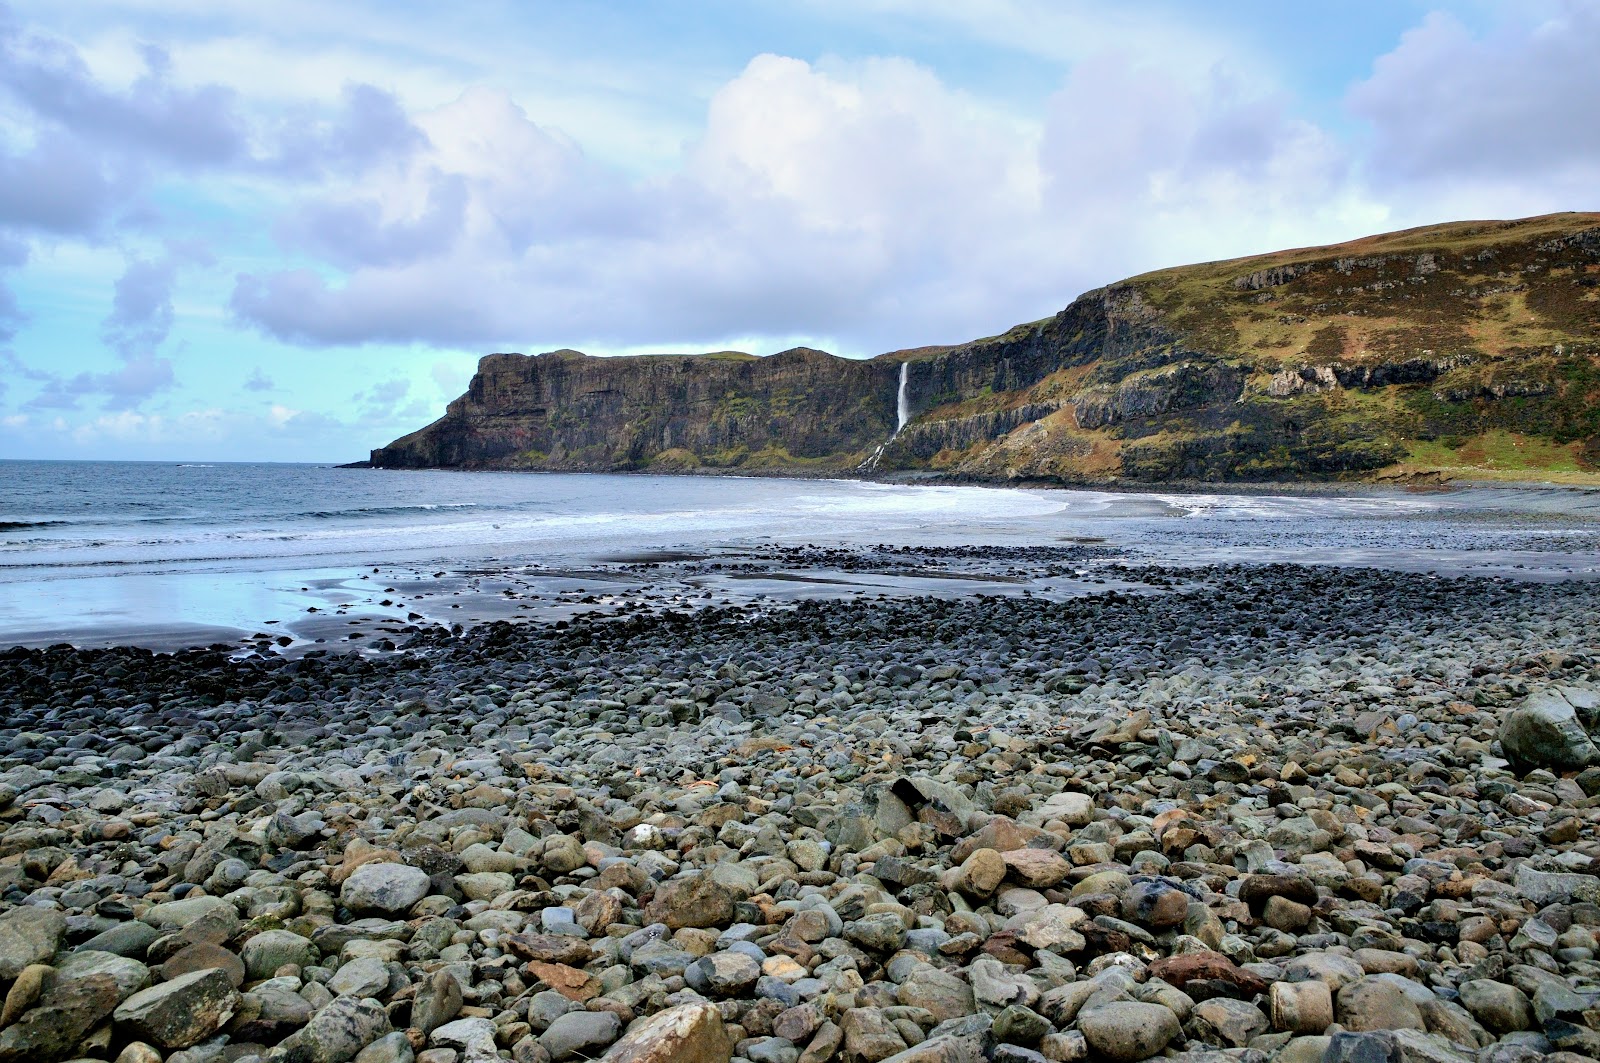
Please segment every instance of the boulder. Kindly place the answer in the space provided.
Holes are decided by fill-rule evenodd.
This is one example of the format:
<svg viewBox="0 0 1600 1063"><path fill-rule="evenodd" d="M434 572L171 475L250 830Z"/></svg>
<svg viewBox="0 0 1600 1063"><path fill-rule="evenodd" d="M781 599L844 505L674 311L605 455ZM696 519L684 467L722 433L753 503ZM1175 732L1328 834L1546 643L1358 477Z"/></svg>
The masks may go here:
<svg viewBox="0 0 1600 1063"><path fill-rule="evenodd" d="M671 929L725 926L733 921L736 898L732 891L715 880L709 872L698 872L669 880L659 887L648 909L648 916L651 921L664 923Z"/></svg>
<svg viewBox="0 0 1600 1063"><path fill-rule="evenodd" d="M1600 721L1600 691L1585 687L1568 685L1549 687L1529 695L1502 720L1499 736L1506 758L1519 775L1541 767L1554 772L1577 771L1600 762L1600 749L1589 735L1589 726Z"/></svg>
<svg viewBox="0 0 1600 1063"><path fill-rule="evenodd" d="M188 1048L216 1033L234 1014L240 1003L241 997L224 970L212 968L196 971L134 993L115 1009L114 1017L118 1025L136 1037L169 1050Z"/></svg>
<svg viewBox="0 0 1600 1063"><path fill-rule="evenodd" d="M56 910L25 905L0 914L0 982L11 982L29 965L48 962L60 947L66 930L66 918Z"/></svg>
<svg viewBox="0 0 1600 1063"><path fill-rule="evenodd" d="M622 1039L612 1046L603 1058L603 1063L728 1063L732 1056L733 1047L716 1006L703 1002L676 1006L634 1023Z"/></svg>
<svg viewBox="0 0 1600 1063"><path fill-rule="evenodd" d="M20 1019L0 1033L0 1063L51 1063L71 1057L79 1043L108 1017L117 1006L119 991L116 981L107 974L91 974L73 980L52 989L41 1002L23 1014Z"/></svg>
<svg viewBox="0 0 1600 1063"><path fill-rule="evenodd" d="M320 1009L294 1038L296 1053L310 1063L342 1063L353 1058L368 1045L391 1031L386 1011L375 1001L341 996Z"/></svg>
<svg viewBox="0 0 1600 1063"><path fill-rule="evenodd" d="M1078 1027L1092 1049L1115 1063L1132 1063L1152 1057L1162 1051L1181 1032L1177 1015L1162 1005L1129 1001L1117 1001L1086 1009L1077 1015Z"/></svg>
<svg viewBox="0 0 1600 1063"><path fill-rule="evenodd" d="M340 895L341 902L354 912L377 912L390 915L404 913L430 892L429 875L421 869L398 863L369 863L361 866L342 884Z"/></svg>

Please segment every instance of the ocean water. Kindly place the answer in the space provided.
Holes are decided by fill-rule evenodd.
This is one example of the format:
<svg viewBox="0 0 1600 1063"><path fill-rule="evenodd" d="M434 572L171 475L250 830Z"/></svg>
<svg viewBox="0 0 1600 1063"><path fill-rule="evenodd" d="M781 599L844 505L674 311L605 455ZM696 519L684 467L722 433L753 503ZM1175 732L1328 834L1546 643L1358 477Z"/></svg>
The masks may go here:
<svg viewBox="0 0 1600 1063"><path fill-rule="evenodd" d="M1074 491L764 478L347 470L318 465L0 461L0 642L123 641L138 631L178 642L361 609L392 619L429 608L371 592L371 583L443 578L511 569L555 573L678 551L744 551L775 542L935 545L1105 543L1133 562L1299 561L1567 577L1600 571L1600 492L1489 489L1436 493L1365 489L1264 494Z"/></svg>

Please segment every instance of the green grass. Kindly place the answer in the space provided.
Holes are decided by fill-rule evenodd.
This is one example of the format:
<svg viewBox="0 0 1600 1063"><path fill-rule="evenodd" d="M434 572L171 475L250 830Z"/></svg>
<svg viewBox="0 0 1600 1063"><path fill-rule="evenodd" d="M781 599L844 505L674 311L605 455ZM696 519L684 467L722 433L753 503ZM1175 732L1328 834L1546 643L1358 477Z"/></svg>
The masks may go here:
<svg viewBox="0 0 1600 1063"><path fill-rule="evenodd" d="M1576 473L1593 472L1580 461L1580 446L1574 443L1562 444L1543 438L1494 429L1453 445L1448 441L1409 441L1405 464L1441 470L1472 469L1499 472Z"/></svg>

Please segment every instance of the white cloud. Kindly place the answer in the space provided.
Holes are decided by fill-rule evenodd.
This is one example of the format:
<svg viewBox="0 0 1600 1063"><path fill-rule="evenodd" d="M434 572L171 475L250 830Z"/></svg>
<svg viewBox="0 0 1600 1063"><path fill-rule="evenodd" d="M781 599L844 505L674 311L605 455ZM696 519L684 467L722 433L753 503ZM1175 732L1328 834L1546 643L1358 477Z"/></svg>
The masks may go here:
<svg viewBox="0 0 1600 1063"><path fill-rule="evenodd" d="M594 163L569 138L536 124L504 95L478 91L416 119L432 146L374 182L309 199L287 217L282 231L298 250L320 251L328 270L300 269L242 275L234 296L235 312L277 338L311 345L414 341L453 347L707 345L734 335L836 336L851 354L970 337L1052 311L1085 288L1220 245L1240 254L1267 246L1357 235L1383 214L1350 189L1348 159L1333 137L1224 71L1179 72L1109 57L1080 65L1048 106L1044 127L1031 126L946 86L931 70L900 58L819 64L763 54L712 97L702 134L669 179L629 180Z"/></svg>
<svg viewBox="0 0 1600 1063"><path fill-rule="evenodd" d="M1447 13L1430 14L1374 65L1371 77L1350 89L1348 107L1372 126L1372 141L1367 163L1368 177L1387 197L1406 202L1429 200L1437 211L1458 212L1471 217L1600 207L1600 126L1592 111L1600 94L1600 7L1585 0L1566 0L1504 10L1502 23L1478 35Z"/></svg>

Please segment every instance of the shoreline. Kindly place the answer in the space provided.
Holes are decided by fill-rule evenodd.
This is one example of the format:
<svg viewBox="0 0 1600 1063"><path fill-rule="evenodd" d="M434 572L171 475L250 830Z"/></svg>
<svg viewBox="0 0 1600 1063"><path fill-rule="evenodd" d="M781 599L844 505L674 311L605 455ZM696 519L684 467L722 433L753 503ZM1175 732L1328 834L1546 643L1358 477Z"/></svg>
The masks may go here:
<svg viewBox="0 0 1600 1063"><path fill-rule="evenodd" d="M1225 494L1335 494L1364 488L1403 491L1443 491L1480 489L1539 490L1565 490L1600 493L1600 471L1580 480L1503 479L1487 475L1481 478L1457 474L1466 470L1418 470L1399 478L1255 481L1173 480L1169 481L1093 480L1076 481L1053 478L986 479L927 470L909 470L895 474L859 473L850 469L821 470L802 468L741 469L737 468L618 468L614 469L445 466L416 467L374 466L367 461L327 465L330 469L405 473L414 472L505 473L542 475L647 476L813 480L1006 489L1072 490L1138 494L1169 492Z"/></svg>
<svg viewBox="0 0 1600 1063"><path fill-rule="evenodd" d="M475 1058L601 1057L633 1019L660 1013L700 1025L718 1063L891 1056L1071 1063L1098 1055L1178 1058L1321 1059L1341 1044L1456 1062L1586 1052L1600 1040L1581 1017L1600 997L1600 928L1592 912L1600 845L1591 811L1600 771L1508 770L1502 725L1530 694L1600 683L1600 581L1529 582L1264 563L1130 573L1171 584L1060 600L984 594L764 602L417 634L396 654L153 654L139 650L0 650L0 685L16 698L0 729L0 847L0 923L72 987L91 970L120 1017L160 1006L203 1043L211 1059L299 1058L337 1029L351 1046L477 1045ZM36 1018L11 1027L24 1052L53 1024ZM141 1028L119 1017L109 1058Z"/></svg>

